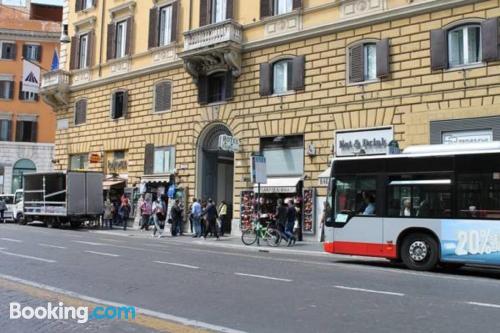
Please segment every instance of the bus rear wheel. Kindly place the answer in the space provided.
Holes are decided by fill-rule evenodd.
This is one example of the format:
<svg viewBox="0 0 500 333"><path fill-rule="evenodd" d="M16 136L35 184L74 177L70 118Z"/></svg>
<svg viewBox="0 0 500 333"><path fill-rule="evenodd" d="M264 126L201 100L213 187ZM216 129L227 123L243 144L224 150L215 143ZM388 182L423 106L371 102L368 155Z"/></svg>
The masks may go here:
<svg viewBox="0 0 500 333"><path fill-rule="evenodd" d="M424 233L413 233L404 238L401 248L401 258L403 262L409 269L421 271L426 271L434 269L438 262L439 257L438 250L438 244L434 237Z"/></svg>

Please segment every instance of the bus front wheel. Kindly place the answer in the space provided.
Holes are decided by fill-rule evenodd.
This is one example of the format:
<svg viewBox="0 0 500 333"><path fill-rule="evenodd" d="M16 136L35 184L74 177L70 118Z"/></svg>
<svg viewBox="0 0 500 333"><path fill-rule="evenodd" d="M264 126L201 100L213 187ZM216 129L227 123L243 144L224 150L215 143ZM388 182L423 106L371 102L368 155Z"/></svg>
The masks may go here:
<svg viewBox="0 0 500 333"><path fill-rule="evenodd" d="M404 238L401 248L401 258L404 264L409 268L413 270L426 271L434 269L438 262L439 257L438 248L438 244L434 237L424 233L413 233Z"/></svg>

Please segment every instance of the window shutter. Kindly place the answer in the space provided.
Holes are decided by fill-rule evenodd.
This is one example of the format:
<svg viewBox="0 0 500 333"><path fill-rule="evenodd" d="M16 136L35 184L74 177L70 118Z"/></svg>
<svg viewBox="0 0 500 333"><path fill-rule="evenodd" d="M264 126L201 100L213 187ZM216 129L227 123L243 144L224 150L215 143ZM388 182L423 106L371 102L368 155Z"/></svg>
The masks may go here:
<svg viewBox="0 0 500 333"><path fill-rule="evenodd" d="M132 44L133 38L133 26L134 22L133 17L131 17L126 20L127 23L126 24L127 29L126 36L125 53L127 56L131 55Z"/></svg>
<svg viewBox="0 0 500 333"><path fill-rule="evenodd" d="M7 135L8 141L11 141L12 139L12 129L13 131L12 124L12 120L7 120Z"/></svg>
<svg viewBox="0 0 500 333"><path fill-rule="evenodd" d="M260 3L260 17L261 19L267 17L272 16L273 11L272 10L272 5L273 1L271 0L261 0Z"/></svg>
<svg viewBox="0 0 500 333"><path fill-rule="evenodd" d="M376 42L376 70L378 78L384 78L390 75L390 47L388 39L384 39Z"/></svg>
<svg viewBox="0 0 500 333"><path fill-rule="evenodd" d="M149 29L148 44L148 48L150 49L158 46L158 40L159 18L159 9L158 7L154 7L150 9L149 16Z"/></svg>
<svg viewBox="0 0 500 333"><path fill-rule="evenodd" d="M75 3L75 12L81 11L83 8L83 1L81 0L76 0Z"/></svg>
<svg viewBox="0 0 500 333"><path fill-rule="evenodd" d="M154 111L157 112L166 111L171 109L171 83L169 82L161 82L156 84L155 89L155 104Z"/></svg>
<svg viewBox="0 0 500 333"><path fill-rule="evenodd" d="M111 117L112 119L116 119L116 96L117 92L115 92L112 94L111 105Z"/></svg>
<svg viewBox="0 0 500 333"><path fill-rule="evenodd" d="M18 96L19 100L24 100L22 91L22 87L23 85L21 80L19 83L19 91Z"/></svg>
<svg viewBox="0 0 500 333"><path fill-rule="evenodd" d="M198 102L200 105L204 105L208 104L208 80L207 76L203 75L200 75L198 79Z"/></svg>
<svg viewBox="0 0 500 333"><path fill-rule="evenodd" d="M155 149L154 144L146 144L145 147L144 168L144 174L149 175L153 174L154 172L154 157Z"/></svg>
<svg viewBox="0 0 500 333"><path fill-rule="evenodd" d="M14 81L10 81L9 99L13 99L14 97Z"/></svg>
<svg viewBox="0 0 500 333"><path fill-rule="evenodd" d="M431 56L431 69L433 70L446 69L448 66L448 57L447 36L447 32L441 29L431 30L430 36Z"/></svg>
<svg viewBox="0 0 500 333"><path fill-rule="evenodd" d="M171 40L172 42L176 42L177 40L177 33L179 6L179 1L175 1L177 2L172 3L172 12L171 31Z"/></svg>
<svg viewBox="0 0 500 333"><path fill-rule="evenodd" d="M87 101L88 100L82 99L84 100L79 100L75 105L75 125L84 124L86 121Z"/></svg>
<svg viewBox="0 0 500 333"><path fill-rule="evenodd" d="M500 59L500 42L499 25L499 21L498 17L484 21L481 25L482 43L482 61L494 61Z"/></svg>
<svg viewBox="0 0 500 333"><path fill-rule="evenodd" d="M23 121L17 121L16 124L15 141L20 142L22 141L23 135Z"/></svg>
<svg viewBox="0 0 500 333"><path fill-rule="evenodd" d="M31 123L31 141L29 142L36 142L37 140L37 124L39 124L35 121L34 121L32 122Z"/></svg>
<svg viewBox="0 0 500 333"><path fill-rule="evenodd" d="M355 82L364 82L364 47L363 43L358 45L354 46L349 49L349 57L350 55L349 64L349 81L354 83Z"/></svg>
<svg viewBox="0 0 500 333"><path fill-rule="evenodd" d="M87 59L87 64L89 68L93 66L94 58L94 45L95 35L94 31L90 31L87 36Z"/></svg>
<svg viewBox="0 0 500 333"><path fill-rule="evenodd" d="M224 100L229 101L227 100L232 100L234 97L234 78L232 72L232 70L228 70L225 74L224 87Z"/></svg>
<svg viewBox="0 0 500 333"><path fill-rule="evenodd" d="M16 43L12 43L11 45L12 49L11 58L13 60L15 60L17 56L17 45Z"/></svg>
<svg viewBox="0 0 500 333"><path fill-rule="evenodd" d="M234 17L234 1L232 0L226 0L226 19L233 19Z"/></svg>
<svg viewBox="0 0 500 333"><path fill-rule="evenodd" d="M294 10L299 9L301 9L303 4L301 3L304 1L300 0L293 0L293 8Z"/></svg>
<svg viewBox="0 0 500 333"><path fill-rule="evenodd" d="M70 69L72 70L77 68L78 63L79 43L80 39L76 36L73 36L71 39L71 46L70 65Z"/></svg>
<svg viewBox="0 0 500 333"><path fill-rule="evenodd" d="M200 27L204 26L208 24L209 24L210 19L209 16L210 16L209 5L210 0L200 0L200 21L199 23Z"/></svg>
<svg viewBox="0 0 500 333"><path fill-rule="evenodd" d="M303 56L298 56L292 59L292 69L293 67L292 76L292 84L290 88L294 90L304 90L305 88L305 56L301 55Z"/></svg>
<svg viewBox="0 0 500 333"><path fill-rule="evenodd" d="M24 44L22 48L22 52L23 58L27 59L28 58L27 55L28 45Z"/></svg>
<svg viewBox="0 0 500 333"><path fill-rule="evenodd" d="M43 49L41 45L40 44L37 48L36 60L39 62L41 62L42 56L42 51Z"/></svg>
<svg viewBox="0 0 500 333"><path fill-rule="evenodd" d="M108 23L107 36L107 60L110 60L115 58L115 54L116 54L115 50L116 42L116 27L115 23L110 23L109 25Z"/></svg>
<svg viewBox="0 0 500 333"><path fill-rule="evenodd" d="M260 64L260 86L259 91L261 96L267 96L271 95L272 91L271 86L272 82L272 78L271 71L272 67L271 64L267 63L262 63L264 64Z"/></svg>
<svg viewBox="0 0 500 333"><path fill-rule="evenodd" d="M128 109L128 91L123 91L123 107L122 112L123 118L125 118L127 117Z"/></svg>

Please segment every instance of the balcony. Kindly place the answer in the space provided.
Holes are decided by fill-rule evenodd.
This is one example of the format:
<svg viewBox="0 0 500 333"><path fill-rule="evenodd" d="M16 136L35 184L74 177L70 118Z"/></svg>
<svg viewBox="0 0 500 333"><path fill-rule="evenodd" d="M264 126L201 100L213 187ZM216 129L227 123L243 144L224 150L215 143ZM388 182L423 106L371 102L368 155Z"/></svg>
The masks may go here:
<svg viewBox="0 0 500 333"><path fill-rule="evenodd" d="M42 79L40 92L45 102L55 108L67 105L69 100L70 74L63 70L57 70L53 71L47 72L42 75Z"/></svg>
<svg viewBox="0 0 500 333"><path fill-rule="evenodd" d="M192 75L195 80L200 76L217 69L232 69L234 76L239 76L241 72L241 55L242 33L242 26L232 20L227 20L222 22L208 25L184 33L184 51L179 55L185 62L187 71Z"/></svg>

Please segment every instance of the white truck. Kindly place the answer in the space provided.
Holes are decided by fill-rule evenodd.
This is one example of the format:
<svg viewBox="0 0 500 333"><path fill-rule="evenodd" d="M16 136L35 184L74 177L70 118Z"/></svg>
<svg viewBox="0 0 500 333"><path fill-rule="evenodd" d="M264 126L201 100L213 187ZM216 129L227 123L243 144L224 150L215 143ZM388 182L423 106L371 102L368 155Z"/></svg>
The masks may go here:
<svg viewBox="0 0 500 333"><path fill-rule="evenodd" d="M73 227L77 227L86 221L98 223L103 210L103 174L96 172L83 172L67 171L65 172L33 173L23 175L23 185L22 215L18 222L25 224L32 221L40 221L50 227L59 227L61 224L68 223Z"/></svg>

